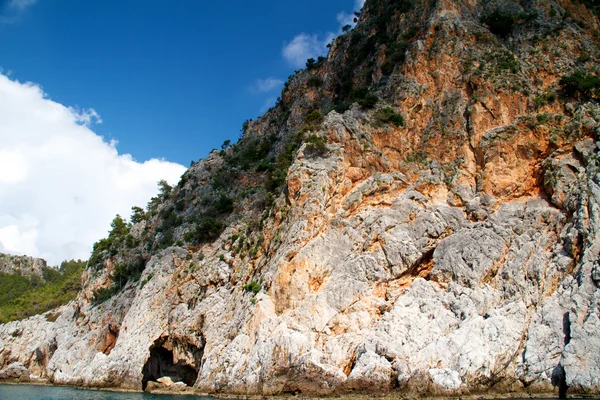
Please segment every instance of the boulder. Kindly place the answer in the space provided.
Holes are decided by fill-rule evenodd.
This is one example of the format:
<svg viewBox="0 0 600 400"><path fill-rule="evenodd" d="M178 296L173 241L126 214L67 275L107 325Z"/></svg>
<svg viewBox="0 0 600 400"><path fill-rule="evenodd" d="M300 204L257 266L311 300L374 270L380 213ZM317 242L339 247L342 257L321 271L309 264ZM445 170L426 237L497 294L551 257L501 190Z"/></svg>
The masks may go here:
<svg viewBox="0 0 600 400"><path fill-rule="evenodd" d="M0 371L0 380L13 380L21 382L29 382L30 378L28 369L21 364L16 362L9 365L4 369Z"/></svg>
<svg viewBox="0 0 600 400"><path fill-rule="evenodd" d="M157 381L167 387L170 387L174 385L174 383L171 377L166 376L164 377L158 378Z"/></svg>

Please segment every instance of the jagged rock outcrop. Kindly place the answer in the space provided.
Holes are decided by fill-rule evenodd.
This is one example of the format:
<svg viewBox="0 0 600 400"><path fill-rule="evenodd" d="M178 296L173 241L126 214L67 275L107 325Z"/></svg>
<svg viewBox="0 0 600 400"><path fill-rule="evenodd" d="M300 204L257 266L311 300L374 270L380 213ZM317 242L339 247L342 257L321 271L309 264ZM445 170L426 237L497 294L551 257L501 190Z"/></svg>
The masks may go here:
<svg viewBox="0 0 600 400"><path fill-rule="evenodd" d="M28 369L19 363L12 363L2 370L0 370L0 380L8 381L12 381L24 383L30 382L29 372Z"/></svg>
<svg viewBox="0 0 600 400"><path fill-rule="evenodd" d="M214 153L191 167L180 184L131 228L126 252L102 257L102 268L88 268L85 287L76 301L64 307L55 323L41 316L0 326L0 368L18 361L34 374L60 384L138 389L165 376L177 376L200 391L244 394L317 393L396 390L449 395L487 391L600 394L600 187L598 95L569 94L563 78L577 69L596 76L598 19L579 3L568 1L367 1L356 29L335 40L327 60L291 78L277 106L246 126L246 136L237 147ZM92 300L100 288L113 287L134 255L144 262L139 280L130 280L101 304ZM298 129L315 134L294 152L287 169L284 155ZM285 189L276 196L264 189L266 179L277 189L276 167L285 164ZM209 203L225 222L222 226L202 213ZM358 87L369 87L379 100L376 105ZM94 251L111 247L120 240L116 234ZM191 221L198 215L205 215L194 229ZM338 108L320 116L312 111ZM225 197L236 190L236 203ZM230 161L241 154L249 161Z"/></svg>
<svg viewBox="0 0 600 400"><path fill-rule="evenodd" d="M43 270L47 267L46 261L42 259L25 256L17 256L0 253L0 273L9 274L19 273L24 276L30 276L35 275L42 278L43 274Z"/></svg>

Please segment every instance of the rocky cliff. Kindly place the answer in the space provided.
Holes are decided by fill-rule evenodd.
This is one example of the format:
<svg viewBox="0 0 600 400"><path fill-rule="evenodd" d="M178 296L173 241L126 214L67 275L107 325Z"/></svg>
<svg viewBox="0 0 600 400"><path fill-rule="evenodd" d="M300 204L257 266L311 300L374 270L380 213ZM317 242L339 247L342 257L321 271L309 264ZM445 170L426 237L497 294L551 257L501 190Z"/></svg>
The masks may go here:
<svg viewBox="0 0 600 400"><path fill-rule="evenodd" d="M600 167L598 141L600 124L598 62L599 25L593 2L484 0L367 0L356 27L333 41L327 58L315 60L290 78L277 105L256 121L246 121L241 141L192 165L174 189L165 185L145 210L137 209L130 224L116 218L109 237L97 243L84 276L87 282L76 300L63 307L55 323L41 316L0 326L0 368L25 366L31 374L58 384L137 389L158 387L152 382L169 375L203 392L244 394L333 393L368 390L447 394L477 393L481 391L600 394Z"/></svg>
<svg viewBox="0 0 600 400"><path fill-rule="evenodd" d="M31 276L35 275L41 278L43 277L43 271L47 266L46 261L42 259L25 256L17 256L0 253L0 273L9 274L17 273L26 276Z"/></svg>

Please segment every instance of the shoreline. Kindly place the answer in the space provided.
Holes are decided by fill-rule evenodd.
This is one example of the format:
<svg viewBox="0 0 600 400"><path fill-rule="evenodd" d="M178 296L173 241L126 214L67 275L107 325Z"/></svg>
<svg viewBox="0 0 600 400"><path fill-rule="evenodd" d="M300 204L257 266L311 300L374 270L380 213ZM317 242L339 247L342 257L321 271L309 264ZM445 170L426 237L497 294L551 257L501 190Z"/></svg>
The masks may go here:
<svg viewBox="0 0 600 400"><path fill-rule="evenodd" d="M488 393L475 393L459 395L448 395L420 394L412 392L403 392L396 390L385 392L372 393L342 392L325 395L311 394L296 394L288 393L279 395L243 394L209 393L200 391L192 387L180 391L160 390L154 390L150 392L139 390L114 387L92 387L65 385L57 385L50 382L28 382L0 381L0 385L25 386L65 387L77 390L100 391L119 393L134 393L158 395L211 397L217 399L244 400L260 400L264 399L275 400L304 399L338 399L361 400L373 399L386 400L414 400L418 399L445 400L483 400L506 399L558 399L558 393L553 392L537 393L526 392ZM567 399L600 399L600 396L590 395L574 394L567 395Z"/></svg>

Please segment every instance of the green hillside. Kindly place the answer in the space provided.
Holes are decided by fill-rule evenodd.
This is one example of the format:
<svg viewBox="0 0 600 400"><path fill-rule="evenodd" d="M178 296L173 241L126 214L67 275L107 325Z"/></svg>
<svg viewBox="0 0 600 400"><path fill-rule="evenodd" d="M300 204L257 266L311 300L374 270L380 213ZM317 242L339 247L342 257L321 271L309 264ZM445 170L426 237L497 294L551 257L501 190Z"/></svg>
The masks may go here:
<svg viewBox="0 0 600 400"><path fill-rule="evenodd" d="M85 266L85 261L78 260L64 261L59 268L44 268L42 277L35 275L30 277L21 275L17 273L12 274L0 273L0 324L29 317L36 314L40 314L67 303L75 297L81 288L81 275Z"/></svg>

